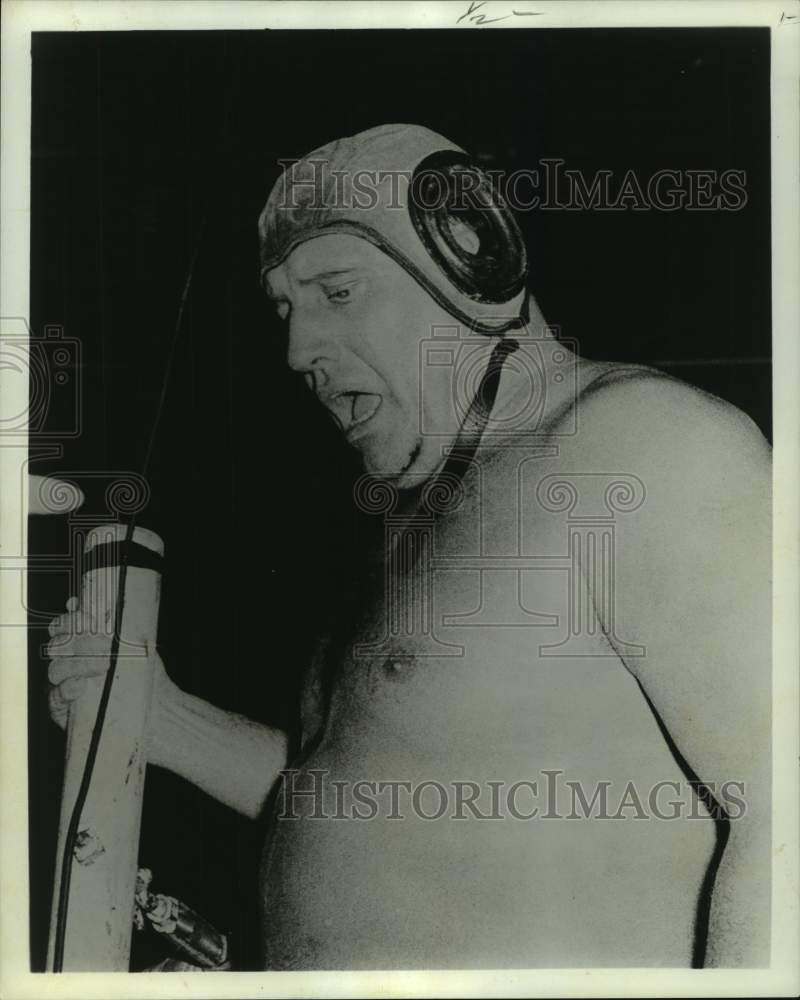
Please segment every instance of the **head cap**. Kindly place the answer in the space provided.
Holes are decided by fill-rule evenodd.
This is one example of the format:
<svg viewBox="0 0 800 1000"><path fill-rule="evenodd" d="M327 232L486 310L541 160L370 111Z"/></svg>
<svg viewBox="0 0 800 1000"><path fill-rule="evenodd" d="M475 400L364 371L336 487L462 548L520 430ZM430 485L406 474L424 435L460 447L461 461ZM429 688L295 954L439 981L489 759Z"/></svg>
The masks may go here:
<svg viewBox="0 0 800 1000"><path fill-rule="evenodd" d="M523 240L512 215L496 194L487 175L453 142L419 125L384 125L326 144L288 167L276 182L259 219L262 282L269 270L281 264L298 244L318 236L345 232L369 241L397 262L449 313L480 333L499 333L522 324L526 293L527 262ZM459 239L459 227L471 229L481 245L470 248Z"/></svg>

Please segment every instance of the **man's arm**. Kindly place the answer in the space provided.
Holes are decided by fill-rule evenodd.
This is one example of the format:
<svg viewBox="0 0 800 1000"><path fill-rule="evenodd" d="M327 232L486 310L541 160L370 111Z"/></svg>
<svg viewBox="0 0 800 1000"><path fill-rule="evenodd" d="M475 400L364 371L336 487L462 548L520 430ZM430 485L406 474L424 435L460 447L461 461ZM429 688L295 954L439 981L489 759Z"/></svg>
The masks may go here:
<svg viewBox="0 0 800 1000"><path fill-rule="evenodd" d="M154 651L150 654L155 658L154 689L149 727L148 762L169 769L190 781L216 799L250 818L256 818L287 759L287 738L284 733L223 710L182 691L169 678L158 655ZM83 694L88 678L102 676L108 668L110 640L85 623L76 597L68 602L68 612L54 619L50 626L51 641L48 648L51 716L62 729L66 724L69 704Z"/></svg>
<svg viewBox="0 0 800 1000"><path fill-rule="evenodd" d="M154 700L148 761L173 771L224 804L253 819L258 816L274 783L287 762L287 738L284 732L254 722L240 715L228 712L181 690L164 675L167 684L162 684L160 697Z"/></svg>
<svg viewBox="0 0 800 1000"><path fill-rule="evenodd" d="M771 569L771 480L769 447L751 421L736 409L682 384L656 378L642 377L598 391L581 409L582 455L588 443L596 471L632 473L643 481L647 496L638 511L616 515L616 621L602 624L611 637L646 647L646 656L626 659L685 760L700 779L716 789L716 799L729 815L729 836L713 889L705 965L745 966L769 964L770 917ZM743 812L720 791L726 781L741 783L730 790L745 803ZM595 593L596 608L608 605Z"/></svg>

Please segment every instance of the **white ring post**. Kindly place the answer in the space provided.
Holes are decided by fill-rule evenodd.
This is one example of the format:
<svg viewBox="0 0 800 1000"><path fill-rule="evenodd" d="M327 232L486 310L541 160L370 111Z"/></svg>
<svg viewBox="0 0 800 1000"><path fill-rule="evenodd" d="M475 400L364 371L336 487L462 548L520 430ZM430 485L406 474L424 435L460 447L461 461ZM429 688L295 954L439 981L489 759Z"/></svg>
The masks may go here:
<svg viewBox="0 0 800 1000"><path fill-rule="evenodd" d="M82 812L72 866L63 961L63 971L129 971L129 964L146 755L147 728L153 687L153 661L147 657L147 649L155 651L161 578L158 570L138 567L132 557L127 573L118 662L89 791ZM62 858L67 830L83 772L104 681L104 676L89 679L86 693L72 704L68 718L65 772L61 808L47 968L52 969ZM96 630L110 639L113 635L119 567L111 565L84 573L80 607L92 613ZM100 546L121 543L127 530L123 524L108 524L91 530L86 539L85 554ZM136 527L132 541L163 557L164 545L156 533Z"/></svg>

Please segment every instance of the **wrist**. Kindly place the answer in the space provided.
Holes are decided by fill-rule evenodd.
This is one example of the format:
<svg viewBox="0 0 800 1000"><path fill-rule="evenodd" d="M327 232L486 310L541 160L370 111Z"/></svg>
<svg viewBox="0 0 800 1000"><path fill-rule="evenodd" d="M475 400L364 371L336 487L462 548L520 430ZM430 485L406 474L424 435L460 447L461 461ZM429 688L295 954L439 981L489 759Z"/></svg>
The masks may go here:
<svg viewBox="0 0 800 1000"><path fill-rule="evenodd" d="M148 763L171 769L175 769L175 749L179 745L178 732L178 722L186 695L171 679L159 662L154 684L150 719L148 749Z"/></svg>

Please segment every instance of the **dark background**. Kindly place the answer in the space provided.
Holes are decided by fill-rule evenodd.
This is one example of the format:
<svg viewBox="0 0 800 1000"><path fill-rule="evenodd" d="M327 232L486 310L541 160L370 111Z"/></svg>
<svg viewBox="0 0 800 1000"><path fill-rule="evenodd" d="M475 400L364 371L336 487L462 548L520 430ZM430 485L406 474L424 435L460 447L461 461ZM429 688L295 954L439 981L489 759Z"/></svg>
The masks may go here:
<svg viewBox="0 0 800 1000"><path fill-rule="evenodd" d="M138 521L163 535L167 556L159 648L171 674L182 687L227 708L269 723L294 726L298 678L318 622L334 612L365 534L350 501L356 462L283 364L283 344L257 282L256 217L278 172L276 161L383 122L416 122L442 132L494 167L533 167L538 158L559 157L583 172L636 170L645 179L659 168L745 170L748 205L737 212L531 212L520 217L533 258L531 285L546 317L590 357L653 363L741 406L770 434L769 36L766 29L616 30L46 33L33 36L31 325L36 338L52 323L81 343L81 416L81 434L63 439L71 405L55 398L32 448L53 438L63 453L33 462L33 470L71 478L88 494L81 518L35 518L29 535L32 558L68 553L77 528L109 513L103 491L116 472L141 469L183 284L202 228L191 291L150 474L151 499ZM153 769L148 778L140 858L156 872L155 889L179 896L231 934L236 968L257 968L256 869L262 831L173 776ZM32 968L44 966L64 739L47 717L42 621L59 611L77 585L55 568L31 574L30 808ZM156 941L136 935L133 969L161 958Z"/></svg>

